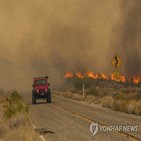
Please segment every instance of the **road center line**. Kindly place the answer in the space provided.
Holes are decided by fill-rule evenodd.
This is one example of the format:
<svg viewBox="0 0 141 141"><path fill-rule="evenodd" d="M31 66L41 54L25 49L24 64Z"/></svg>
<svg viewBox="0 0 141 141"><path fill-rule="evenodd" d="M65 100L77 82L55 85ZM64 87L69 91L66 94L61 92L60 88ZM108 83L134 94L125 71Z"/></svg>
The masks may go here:
<svg viewBox="0 0 141 141"><path fill-rule="evenodd" d="M106 124L103 124L94 120L93 119L79 113L72 111L72 110L65 107L61 106L57 104L52 103L53 105L59 108L71 113L76 116L88 122L88 121L95 122L96 122L100 125L106 126L104 125ZM124 136L133 141L140 141L141 139L138 138L128 133L127 133L120 131L116 131L114 132L120 135Z"/></svg>

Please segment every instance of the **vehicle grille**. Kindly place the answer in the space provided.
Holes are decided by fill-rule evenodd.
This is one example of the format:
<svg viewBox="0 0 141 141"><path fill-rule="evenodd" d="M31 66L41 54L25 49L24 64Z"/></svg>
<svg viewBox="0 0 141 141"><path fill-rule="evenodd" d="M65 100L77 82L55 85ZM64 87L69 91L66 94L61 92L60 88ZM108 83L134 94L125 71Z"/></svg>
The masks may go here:
<svg viewBox="0 0 141 141"><path fill-rule="evenodd" d="M40 93L44 93L46 91L44 89L40 89L39 92Z"/></svg>

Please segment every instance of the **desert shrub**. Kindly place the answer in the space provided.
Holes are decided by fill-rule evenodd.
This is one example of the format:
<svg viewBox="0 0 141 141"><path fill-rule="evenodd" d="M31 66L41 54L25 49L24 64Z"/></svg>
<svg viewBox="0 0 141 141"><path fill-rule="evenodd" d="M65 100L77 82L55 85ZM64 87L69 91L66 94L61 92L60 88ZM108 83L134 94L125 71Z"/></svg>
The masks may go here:
<svg viewBox="0 0 141 141"><path fill-rule="evenodd" d="M62 93L63 98L64 97L71 98L71 95L73 95L69 92L64 92L66 93Z"/></svg>
<svg viewBox="0 0 141 141"><path fill-rule="evenodd" d="M83 83L82 79L76 79L76 81L74 83L74 87L79 90L81 90L83 86L84 81Z"/></svg>
<svg viewBox="0 0 141 141"><path fill-rule="evenodd" d="M101 103L103 107L112 108L113 108L113 104L114 100L112 96L105 96L104 98L103 96Z"/></svg>
<svg viewBox="0 0 141 141"><path fill-rule="evenodd" d="M134 112L136 115L141 115L141 102L138 102L135 107Z"/></svg>
<svg viewBox="0 0 141 141"><path fill-rule="evenodd" d="M3 101L3 103L1 103L0 108L1 108L1 112L4 113L3 115L6 119L6 120L2 118L2 116L1 114L0 117L0 141L38 141L39 139L39 135L34 129L27 115L28 111L28 107L23 103L22 99L18 93L17 91L12 91L7 94L8 96L6 99L4 96ZM3 105L5 106L2 106Z"/></svg>
<svg viewBox="0 0 141 141"><path fill-rule="evenodd" d="M135 93L135 89L136 88L129 87L121 89L122 92L127 94L131 93Z"/></svg>
<svg viewBox="0 0 141 141"><path fill-rule="evenodd" d="M138 91L136 95L135 96L136 101L137 100L141 100L141 91Z"/></svg>
<svg viewBox="0 0 141 141"><path fill-rule="evenodd" d="M135 112L135 108L137 104L137 101L133 100L130 100L127 106L127 112L131 114L134 114Z"/></svg>
<svg viewBox="0 0 141 141"><path fill-rule="evenodd" d="M83 101L84 99L84 97L82 95L78 94L73 94L72 99L79 101Z"/></svg>
<svg viewBox="0 0 141 141"><path fill-rule="evenodd" d="M117 93L113 96L114 100L124 100L128 99L129 95L127 94L121 93L119 94Z"/></svg>
<svg viewBox="0 0 141 141"><path fill-rule="evenodd" d="M28 106L26 106L22 100L21 96L19 95L17 91L13 91L13 93L12 91L10 97L7 97L4 105L4 115L3 115L5 119L8 119L12 117L18 113L21 112L25 114L29 113L28 112Z"/></svg>
<svg viewBox="0 0 141 141"><path fill-rule="evenodd" d="M94 96L91 95L87 95L85 99L86 102L91 102L97 104L95 103L99 103L98 99Z"/></svg>
<svg viewBox="0 0 141 141"><path fill-rule="evenodd" d="M87 89L93 86L95 82L95 80L91 78L86 78L80 79L82 78L73 77L75 78L69 78L65 81L68 82L65 84L69 85L69 83L72 88L72 86L77 90L82 90L83 86L83 83L85 85L85 89Z"/></svg>
<svg viewBox="0 0 141 141"><path fill-rule="evenodd" d="M2 139L4 141L36 141L40 140L38 136L38 133L36 132L35 131L32 127L30 122L29 121L28 119L26 122L25 120L25 123L20 125L18 128L8 128L6 133L5 131L5 135L0 138L0 140Z"/></svg>
<svg viewBox="0 0 141 141"><path fill-rule="evenodd" d="M129 103L129 100L122 100L119 105L119 111L123 112L127 112L127 108Z"/></svg>
<svg viewBox="0 0 141 141"><path fill-rule="evenodd" d="M67 93L63 93L62 96L68 98L79 101L84 101L85 98L80 94L76 93L66 92Z"/></svg>
<svg viewBox="0 0 141 141"><path fill-rule="evenodd" d="M114 98L113 105L113 109L117 111L119 111L120 107L119 109L121 103L125 100L125 99L124 95L120 94L115 94L113 98Z"/></svg>
<svg viewBox="0 0 141 141"><path fill-rule="evenodd" d="M0 125L1 123L0 130L0 138L4 137L4 136L7 132L6 128L1 122Z"/></svg>
<svg viewBox="0 0 141 141"><path fill-rule="evenodd" d="M99 93L99 91L95 88L91 88L86 91L86 95L92 95L98 97Z"/></svg>
<svg viewBox="0 0 141 141"><path fill-rule="evenodd" d="M74 87L79 90L82 90L83 86L84 83L85 89L86 89L90 87L91 80L90 82L88 79L88 78L83 79L79 78L76 78L74 82Z"/></svg>

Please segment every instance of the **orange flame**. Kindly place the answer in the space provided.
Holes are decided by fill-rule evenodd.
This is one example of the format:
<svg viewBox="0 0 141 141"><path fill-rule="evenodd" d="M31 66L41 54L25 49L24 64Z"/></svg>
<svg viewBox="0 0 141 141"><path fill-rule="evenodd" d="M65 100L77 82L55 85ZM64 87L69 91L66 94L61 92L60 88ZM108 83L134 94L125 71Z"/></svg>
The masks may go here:
<svg viewBox="0 0 141 141"><path fill-rule="evenodd" d="M107 79L108 80L109 79L107 75L106 77L106 74L102 73L101 76L102 79Z"/></svg>
<svg viewBox="0 0 141 141"><path fill-rule="evenodd" d="M122 83L123 81L124 83L127 82L126 77L123 75L122 74L120 78Z"/></svg>
<svg viewBox="0 0 141 141"><path fill-rule="evenodd" d="M73 73L68 71L69 72L65 72L67 73L63 76L66 78L70 78L74 77Z"/></svg>
<svg viewBox="0 0 141 141"><path fill-rule="evenodd" d="M110 79L114 81L116 81L116 80L113 73L110 74Z"/></svg>
<svg viewBox="0 0 141 141"><path fill-rule="evenodd" d="M82 79L86 77L94 79L103 79L115 81L126 83L127 81L129 82L133 82L135 84L139 84L137 83L141 82L141 76L137 75L139 76L134 76L127 79L128 78L124 76L126 75L120 75L120 79L118 80L115 78L114 73L111 73L109 77L105 74L103 73L101 74L95 73L91 71L85 72L86 73L76 72L75 74L71 72L68 71L68 73L67 71L64 77L66 78L70 78L77 77Z"/></svg>
<svg viewBox="0 0 141 141"><path fill-rule="evenodd" d="M81 72L78 72L74 74L79 78L84 78L84 76Z"/></svg>
<svg viewBox="0 0 141 141"><path fill-rule="evenodd" d="M99 76L97 73L94 73L90 71L91 72L86 72L86 76L90 78L96 79L100 77Z"/></svg>
<svg viewBox="0 0 141 141"><path fill-rule="evenodd" d="M134 76L133 78L133 82L134 84L138 84L141 80L140 76L138 75L139 76Z"/></svg>

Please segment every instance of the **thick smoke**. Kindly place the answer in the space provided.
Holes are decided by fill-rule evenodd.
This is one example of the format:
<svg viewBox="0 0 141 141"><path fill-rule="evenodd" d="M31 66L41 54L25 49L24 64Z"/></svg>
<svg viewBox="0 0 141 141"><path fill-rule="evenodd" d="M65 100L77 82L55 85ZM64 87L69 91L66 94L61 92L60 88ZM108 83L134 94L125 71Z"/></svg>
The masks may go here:
<svg viewBox="0 0 141 141"><path fill-rule="evenodd" d="M120 12L119 21L115 27L113 31L115 38L112 39L112 46L114 46L114 51L116 50L121 56L123 61L123 65L124 73L129 76L131 76L141 74L141 62L140 64L141 56L141 18L140 20L141 14L141 1L139 0L130 1L128 0L121 0L123 1L119 2Z"/></svg>
<svg viewBox="0 0 141 141"><path fill-rule="evenodd" d="M70 1L64 0L0 0L0 20L1 18L0 27L0 66L1 70L0 77L0 87L8 89L13 88L24 90L31 89L32 79L35 76L49 75L51 84L60 84L64 74L68 70L74 71L83 70L91 70L95 72L112 72L111 59L114 55L118 46L119 49L119 55L124 56L131 56L127 59L124 58L125 64L125 71L128 71L127 67L129 68L129 72L138 73L140 68L139 66L138 58L140 58L139 45L140 41L139 37L140 29L138 30L140 24L139 17L140 13L139 6L140 2L131 4L132 3L125 1L129 4L127 5L123 2L119 4L117 0L72 0ZM113 36L114 32L117 36ZM132 64L128 67L128 63ZM113 46L115 47L113 52Z"/></svg>

